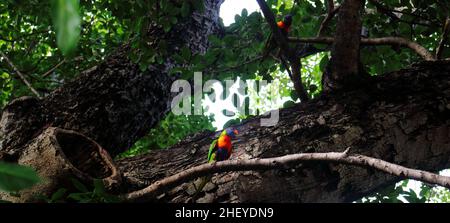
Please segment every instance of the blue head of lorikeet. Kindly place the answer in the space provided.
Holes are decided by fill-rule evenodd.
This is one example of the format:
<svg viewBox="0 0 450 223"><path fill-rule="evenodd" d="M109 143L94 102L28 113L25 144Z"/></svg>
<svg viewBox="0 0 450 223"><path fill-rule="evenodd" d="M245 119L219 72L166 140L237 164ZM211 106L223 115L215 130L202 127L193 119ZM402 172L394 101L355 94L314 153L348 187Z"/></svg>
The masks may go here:
<svg viewBox="0 0 450 223"><path fill-rule="evenodd" d="M237 129L232 128L228 128L224 131L226 131L226 135L227 135L233 138L236 137L237 134L239 133Z"/></svg>
<svg viewBox="0 0 450 223"><path fill-rule="evenodd" d="M290 14L288 14L284 17L283 22L286 26L290 27L292 23L292 15Z"/></svg>

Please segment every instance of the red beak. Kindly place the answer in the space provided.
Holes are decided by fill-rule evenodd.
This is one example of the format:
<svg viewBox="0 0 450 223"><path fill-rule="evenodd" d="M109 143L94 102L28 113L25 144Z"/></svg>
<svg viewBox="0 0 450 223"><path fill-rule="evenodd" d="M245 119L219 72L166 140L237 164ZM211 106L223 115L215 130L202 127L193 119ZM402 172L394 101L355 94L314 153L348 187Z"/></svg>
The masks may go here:
<svg viewBox="0 0 450 223"><path fill-rule="evenodd" d="M239 134L238 130L234 129L236 130L233 131L235 135Z"/></svg>

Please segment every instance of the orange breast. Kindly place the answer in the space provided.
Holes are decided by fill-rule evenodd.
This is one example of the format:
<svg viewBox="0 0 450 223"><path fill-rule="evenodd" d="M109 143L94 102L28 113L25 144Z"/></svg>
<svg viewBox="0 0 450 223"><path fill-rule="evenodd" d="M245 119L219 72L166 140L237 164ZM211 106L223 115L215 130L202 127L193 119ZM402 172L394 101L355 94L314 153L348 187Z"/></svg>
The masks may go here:
<svg viewBox="0 0 450 223"><path fill-rule="evenodd" d="M226 135L224 136L219 137L218 142L218 147L220 148L224 148L228 150L229 152L231 149L231 140L230 136Z"/></svg>
<svg viewBox="0 0 450 223"><path fill-rule="evenodd" d="M278 23L277 21L277 25L280 29L284 29L285 27L284 22L283 21L279 21Z"/></svg>
<svg viewBox="0 0 450 223"><path fill-rule="evenodd" d="M279 28L280 29L284 31L286 35L290 30L290 26L289 28L283 21L279 21L277 24L277 25Z"/></svg>

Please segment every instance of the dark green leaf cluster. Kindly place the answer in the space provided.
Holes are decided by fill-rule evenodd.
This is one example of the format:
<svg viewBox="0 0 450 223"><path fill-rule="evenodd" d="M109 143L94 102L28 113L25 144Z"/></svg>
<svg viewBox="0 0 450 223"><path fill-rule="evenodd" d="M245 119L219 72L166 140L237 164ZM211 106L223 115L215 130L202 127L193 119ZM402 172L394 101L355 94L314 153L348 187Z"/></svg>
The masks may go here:
<svg viewBox="0 0 450 223"><path fill-rule="evenodd" d="M159 123L157 127L151 129L149 133L134 144L132 148L116 157L117 158L129 157L141 154L150 151L150 150L163 149L173 145L180 141L182 139L189 135L203 130L207 130L214 131L215 129L212 125L212 117L202 116L193 116L195 115L187 116L181 115L177 116L172 113L169 113L164 120Z"/></svg>
<svg viewBox="0 0 450 223"><path fill-rule="evenodd" d="M116 203L120 202L119 197L111 194L107 192L104 183L99 179L94 179L93 185L89 187L82 183L78 180L74 178L70 178L71 182L73 188L69 190L65 188L60 188L49 197L41 195L36 196L36 200L41 202L52 203L65 203L69 202L84 203Z"/></svg>
<svg viewBox="0 0 450 223"><path fill-rule="evenodd" d="M40 182L41 180L35 171L30 167L7 163L4 162L0 162L0 191L7 192L11 192L13 193L30 187Z"/></svg>

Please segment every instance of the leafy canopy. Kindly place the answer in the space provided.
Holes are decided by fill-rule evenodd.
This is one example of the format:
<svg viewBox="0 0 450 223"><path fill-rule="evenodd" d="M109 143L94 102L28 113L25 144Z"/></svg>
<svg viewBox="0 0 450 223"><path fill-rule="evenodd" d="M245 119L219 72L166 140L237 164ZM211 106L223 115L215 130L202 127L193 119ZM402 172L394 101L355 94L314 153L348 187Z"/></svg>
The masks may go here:
<svg viewBox="0 0 450 223"><path fill-rule="evenodd" d="M174 68L171 73L180 73L187 78L191 77L195 71L203 71L207 77L222 80L240 78L245 81L262 79L271 80L277 84L270 87L274 91L263 96L249 93L250 100L263 101L274 96L284 98L284 106L288 107L298 100L292 89L292 84L284 69L276 60L269 58L261 62L245 63L260 56L266 40L269 35L269 27L259 12L249 12L245 10L235 17L235 22L224 29L222 34L209 36L210 48L204 55L194 54L186 47L180 49L178 53L168 55L166 41L159 41L156 47L147 45L145 30L151 22L163 27L164 32L170 32L173 26L186 19L192 12L204 10L203 0L137 0L133 1L123 0L88 1L70 0L7 0L0 2L0 51L6 54L39 92L45 95L78 75L83 71L97 64L123 44L128 42L132 49L129 56L143 71L151 64L163 63L167 56L183 66ZM363 14L363 26L369 30L369 37L400 36L416 42L433 52L438 44L444 19L448 16L450 6L448 1L432 0L428 1L416 0L385 0L380 3L393 11L396 16L386 16L370 1L366 1L366 8ZM188 134L205 129L212 130L211 118L203 116L197 117L176 116L170 114L162 122L123 156L135 155L153 149L162 149L174 144ZM298 37L314 37L327 13L325 1L315 0L266 0L279 20L289 12L294 18L291 36ZM409 49L397 47L385 46L381 47L363 47L361 51L362 62L369 74L376 75L402 68L421 59ZM321 74L329 61L328 46L314 44L313 46L323 52L310 57L302 58L302 78L310 95L317 96L321 90ZM0 108L14 98L25 95L31 95L30 90L20 81L11 67L1 57L0 62ZM334 36L336 19L333 19L325 31L326 36ZM268 109L259 102L253 108ZM300 45L291 45L299 50L307 50ZM445 50L444 57L450 57L450 50ZM388 190L397 194L397 187ZM37 178L31 177L29 183L35 182ZM9 171L16 171L15 167L8 167ZM13 188L3 185L7 189L19 189ZM441 199L448 199L448 194ZM339 0L335 4L339 4L343 1ZM386 201L383 197L379 201Z"/></svg>

